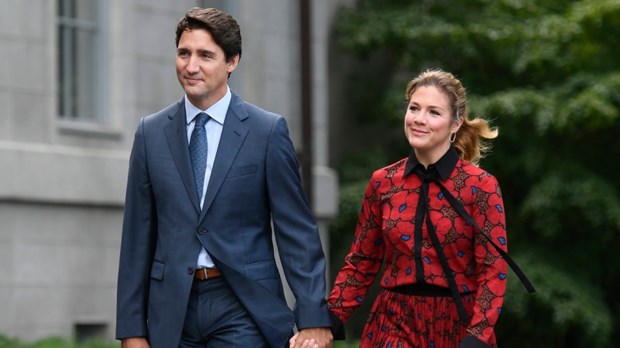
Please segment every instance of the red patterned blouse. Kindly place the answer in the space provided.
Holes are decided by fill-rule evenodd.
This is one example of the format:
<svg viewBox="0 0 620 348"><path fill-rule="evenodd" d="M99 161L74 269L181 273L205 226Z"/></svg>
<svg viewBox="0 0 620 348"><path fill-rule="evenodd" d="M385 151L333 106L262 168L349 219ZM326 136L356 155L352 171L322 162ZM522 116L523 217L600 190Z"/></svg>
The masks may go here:
<svg viewBox="0 0 620 348"><path fill-rule="evenodd" d="M380 277L381 286L388 289L404 285L425 283L448 288L448 282L437 252L429 236L425 220L422 224L421 235L415 236L416 211L422 188L422 181L415 172L420 166L413 153L409 157L374 172L365 192L352 246L338 275L328 301L330 309L344 323L353 310L360 306L370 286L378 274L385 259L385 269ZM431 221L453 274L459 293L475 292L474 311L467 328L469 334L487 343L499 316L506 287L507 263L484 237L452 208L436 183L430 182L428 190L429 212ZM506 251L507 245L504 209L500 188L495 177L482 169L460 158L453 147L436 163L427 168L437 172L443 185L464 207L486 234Z"/></svg>

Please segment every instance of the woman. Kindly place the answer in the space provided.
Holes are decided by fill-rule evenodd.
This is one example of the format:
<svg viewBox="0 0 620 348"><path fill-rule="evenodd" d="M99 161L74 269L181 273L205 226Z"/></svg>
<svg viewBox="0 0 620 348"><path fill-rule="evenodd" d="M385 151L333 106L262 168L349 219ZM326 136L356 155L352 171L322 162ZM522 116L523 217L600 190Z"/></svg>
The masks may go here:
<svg viewBox="0 0 620 348"><path fill-rule="evenodd" d="M431 70L422 73L408 84L406 91L408 105L404 121L405 135L412 149L408 157L374 172L365 192L353 243L344 265L338 274L328 302L331 311L343 322L360 305L373 281L379 275L381 290L374 302L361 339L360 347L497 347L494 328L499 316L506 287L507 264L492 244L506 251L506 228L502 197L497 180L475 164L487 148L479 140L496 138L497 130L491 129L485 120L468 118L465 88L452 74L439 70ZM474 223L469 224L459 212L462 206ZM304 347L312 347L312 342L304 342ZM379 273L382 263L386 263L384 271ZM482 232L476 229L476 224L482 228Z"/></svg>

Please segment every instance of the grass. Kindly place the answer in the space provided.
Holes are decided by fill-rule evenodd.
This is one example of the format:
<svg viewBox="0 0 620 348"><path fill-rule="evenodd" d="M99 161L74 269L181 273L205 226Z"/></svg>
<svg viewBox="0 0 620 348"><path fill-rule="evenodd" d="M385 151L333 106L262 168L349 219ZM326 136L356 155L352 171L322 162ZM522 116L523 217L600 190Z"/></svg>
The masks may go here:
<svg viewBox="0 0 620 348"><path fill-rule="evenodd" d="M32 342L27 342L18 339L0 335L0 348L119 348L120 344L117 342L107 342L97 339L89 340L82 342L77 342L60 337L50 337Z"/></svg>
<svg viewBox="0 0 620 348"><path fill-rule="evenodd" d="M107 342L97 339L81 342L77 342L60 337L50 337L32 342L26 342L18 339L0 335L0 348L119 348L121 345L117 342ZM359 341L334 341L333 348L355 348L359 347Z"/></svg>
<svg viewBox="0 0 620 348"><path fill-rule="evenodd" d="M358 348L359 346L359 341L334 341L333 343L333 347L331 348Z"/></svg>

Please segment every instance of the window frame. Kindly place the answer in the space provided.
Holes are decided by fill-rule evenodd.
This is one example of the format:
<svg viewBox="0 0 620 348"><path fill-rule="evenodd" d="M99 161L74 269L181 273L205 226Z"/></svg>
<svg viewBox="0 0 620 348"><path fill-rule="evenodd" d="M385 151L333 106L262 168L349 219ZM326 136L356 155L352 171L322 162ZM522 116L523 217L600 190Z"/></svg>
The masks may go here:
<svg viewBox="0 0 620 348"><path fill-rule="evenodd" d="M94 4L95 17L91 19L87 19L65 15L60 13L61 4L69 8L75 6L80 0L57 0L55 11L56 19L56 39L57 64L56 85L57 91L55 96L57 103L56 111L57 119L61 127L73 130L88 130L95 131L98 126L110 127L113 120L109 117L108 106L109 69L108 64L108 34L107 25L108 1L96 0L86 0ZM80 78L78 68L75 63L78 59L90 59L88 66L92 67L87 80L92 82L92 95L88 96L91 100L86 107L87 112L80 111L79 103L85 103L76 91L82 86L84 78ZM93 51L90 57L80 56L78 44L78 36L83 33L92 36L92 44L87 47L92 47ZM62 81L77 81L72 83Z"/></svg>

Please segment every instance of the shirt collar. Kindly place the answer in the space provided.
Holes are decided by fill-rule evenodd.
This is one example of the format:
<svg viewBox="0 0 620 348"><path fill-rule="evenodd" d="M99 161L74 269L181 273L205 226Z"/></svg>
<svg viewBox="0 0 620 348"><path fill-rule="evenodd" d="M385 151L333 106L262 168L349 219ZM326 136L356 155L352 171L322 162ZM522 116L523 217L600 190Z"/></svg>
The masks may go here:
<svg viewBox="0 0 620 348"><path fill-rule="evenodd" d="M229 87L227 85L227 90L225 96L218 101L206 110L202 110L195 106L188 100L187 95L185 95L184 99L186 114L186 124L189 125L193 120L198 113L203 112L209 115L211 119L216 120L219 124L223 125L226 115L231 99L232 95Z"/></svg>
<svg viewBox="0 0 620 348"><path fill-rule="evenodd" d="M414 172L417 166L421 166L424 171L431 169L432 166L437 172L441 178L443 180L447 179L459 160L459 155L452 145L449 149L436 163L429 165L429 168L425 169L421 163L420 164L415 155L413 148L407 160L407 161L403 177L406 177Z"/></svg>

